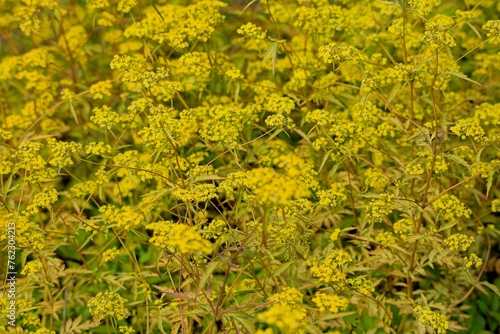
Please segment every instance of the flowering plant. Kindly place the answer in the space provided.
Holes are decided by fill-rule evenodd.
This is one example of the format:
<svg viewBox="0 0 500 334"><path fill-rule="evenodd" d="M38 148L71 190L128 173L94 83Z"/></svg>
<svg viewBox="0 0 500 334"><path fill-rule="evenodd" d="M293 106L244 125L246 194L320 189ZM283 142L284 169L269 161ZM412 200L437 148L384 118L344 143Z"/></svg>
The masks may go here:
<svg viewBox="0 0 500 334"><path fill-rule="evenodd" d="M0 0L0 181L0 246L4 262L9 224L15 223L18 277L15 324L9 323L9 296L0 294L0 327L18 333L382 333L495 332L499 328L500 280L492 280L498 273L500 137L499 63L500 4L492 0L445 1L435 0L263 0L259 1L167 0ZM491 306L480 302L485 295Z"/></svg>

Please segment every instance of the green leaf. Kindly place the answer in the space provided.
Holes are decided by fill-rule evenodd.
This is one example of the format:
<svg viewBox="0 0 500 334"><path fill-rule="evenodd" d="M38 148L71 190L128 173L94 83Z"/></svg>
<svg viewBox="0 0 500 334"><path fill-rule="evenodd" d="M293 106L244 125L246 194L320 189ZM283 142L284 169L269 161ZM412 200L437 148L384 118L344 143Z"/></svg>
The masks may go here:
<svg viewBox="0 0 500 334"><path fill-rule="evenodd" d="M469 78L464 74L459 72L444 72L441 74L448 74L459 78L467 81L471 82L480 86L483 86L480 83L473 80Z"/></svg>
<svg viewBox="0 0 500 334"><path fill-rule="evenodd" d="M486 281L484 281L480 283L480 284L485 286L492 290L494 293L500 297L500 291L497 286Z"/></svg>
<svg viewBox="0 0 500 334"><path fill-rule="evenodd" d="M215 261L215 260L210 263L207 266L199 282L198 288L197 291L197 295L199 295L201 291L204 287L210 276L220 264L220 261Z"/></svg>
<svg viewBox="0 0 500 334"><path fill-rule="evenodd" d="M290 261L283 264L274 272L273 277L279 276L280 274L290 267L290 265L294 263L294 261Z"/></svg>
<svg viewBox="0 0 500 334"><path fill-rule="evenodd" d="M237 102L240 90L240 85L239 80L237 83L236 81L234 93L235 95L235 103Z"/></svg>
<svg viewBox="0 0 500 334"><path fill-rule="evenodd" d="M337 319L354 315L357 313L354 311L351 312L342 312L333 314L329 314L325 316L320 318L323 321L335 319ZM350 319L352 319L351 317Z"/></svg>
<svg viewBox="0 0 500 334"><path fill-rule="evenodd" d="M385 105L385 109L387 109L389 105L390 105L392 101L398 94L401 90L403 86L402 86L401 82L398 82L393 88L387 100Z"/></svg>
<svg viewBox="0 0 500 334"><path fill-rule="evenodd" d="M70 111L76 122L76 124L79 124L77 116L74 108L72 104L70 103L69 102L69 107Z"/></svg>
<svg viewBox="0 0 500 334"><path fill-rule="evenodd" d="M273 76L275 73L275 66L277 54L278 46L278 42L273 42L269 47L264 56L263 61L264 62L265 62L269 59L273 60L272 61L272 68Z"/></svg>
<svg viewBox="0 0 500 334"><path fill-rule="evenodd" d="M330 149L325 155L323 159L319 169L318 172L319 173L320 173L329 157L330 157L330 155L333 150L334 149Z"/></svg>
<svg viewBox="0 0 500 334"><path fill-rule="evenodd" d="M253 4L256 2L257 2L257 0L253 0L249 2L243 9L239 15L240 16Z"/></svg>
<svg viewBox="0 0 500 334"><path fill-rule="evenodd" d="M489 195L489 193L491 189L493 182L494 171L492 172L490 172L488 177L487 184L487 188L486 197L490 196Z"/></svg>
<svg viewBox="0 0 500 334"><path fill-rule="evenodd" d="M250 316L242 312L231 312L230 317L235 321L241 324L248 332L249 333L254 333L256 330L254 323L251 319Z"/></svg>
<svg viewBox="0 0 500 334"><path fill-rule="evenodd" d="M454 222L450 222L443 225L441 227L438 231L439 232L446 230L451 228L457 224L457 221L452 221Z"/></svg>
<svg viewBox="0 0 500 334"><path fill-rule="evenodd" d="M465 167L469 168L470 166L465 160L458 156L454 154L446 154L446 158L455 162Z"/></svg>

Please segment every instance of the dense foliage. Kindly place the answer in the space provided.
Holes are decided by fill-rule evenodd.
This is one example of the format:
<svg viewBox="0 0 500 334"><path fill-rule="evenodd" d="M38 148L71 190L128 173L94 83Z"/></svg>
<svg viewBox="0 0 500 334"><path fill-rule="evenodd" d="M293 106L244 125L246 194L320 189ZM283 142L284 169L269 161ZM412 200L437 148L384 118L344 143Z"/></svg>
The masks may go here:
<svg viewBox="0 0 500 334"><path fill-rule="evenodd" d="M0 297L0 327L18 333L444 333L451 332L492 333L499 329L500 282L493 279L500 271L498 246L500 201L500 88L499 75L500 53L500 4L493 0L262 0L258 1L176 0L0 0L0 182L0 238L2 279L6 272L8 226L15 222L17 254L16 327L8 325L9 300L4 292Z"/></svg>

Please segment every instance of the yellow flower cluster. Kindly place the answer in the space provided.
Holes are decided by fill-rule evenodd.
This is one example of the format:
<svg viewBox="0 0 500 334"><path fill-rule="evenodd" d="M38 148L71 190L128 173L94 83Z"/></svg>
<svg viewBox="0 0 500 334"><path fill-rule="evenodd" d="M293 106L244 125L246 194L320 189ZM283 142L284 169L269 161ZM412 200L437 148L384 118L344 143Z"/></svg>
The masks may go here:
<svg viewBox="0 0 500 334"><path fill-rule="evenodd" d="M492 212L500 212L500 199L494 199L491 203L491 208Z"/></svg>
<svg viewBox="0 0 500 334"><path fill-rule="evenodd" d="M500 20L490 20L485 23L482 27L487 33L490 42L494 44L500 44Z"/></svg>
<svg viewBox="0 0 500 334"><path fill-rule="evenodd" d="M397 243L396 242L396 240L392 232L381 232L383 233L379 233L375 238L375 241L379 243L383 246L386 246Z"/></svg>
<svg viewBox="0 0 500 334"><path fill-rule="evenodd" d="M206 254L210 254L212 251L211 243L205 239L197 232L196 228L179 223L174 223L171 221L163 221L152 223L147 225L146 228L154 231L154 236L148 240L153 245L163 248L171 248L176 250L182 254L189 254L199 252Z"/></svg>
<svg viewBox="0 0 500 334"><path fill-rule="evenodd" d="M236 145L240 134L246 123L255 119L255 109L251 107L243 108L223 106L224 105L218 105L211 108L208 112L207 118L204 125L200 131L200 135L201 137L212 141L221 142L227 145L232 146Z"/></svg>
<svg viewBox="0 0 500 334"><path fill-rule="evenodd" d="M267 117L265 121L266 125L273 127L282 128L287 129L285 130L290 130L296 127L296 126L292 119L282 114L274 114L276 115L271 115Z"/></svg>
<svg viewBox="0 0 500 334"><path fill-rule="evenodd" d="M227 224L224 220L220 219L214 219L212 222L203 228L202 233L203 233L203 237L207 239L217 239L221 237L222 235L228 231Z"/></svg>
<svg viewBox="0 0 500 334"><path fill-rule="evenodd" d="M290 333L301 334L305 333L305 328L308 322L306 309L302 307L294 307L287 305L278 304L272 306L267 310L263 312L258 314L257 319L267 324L272 326L276 326L282 333Z"/></svg>
<svg viewBox="0 0 500 334"><path fill-rule="evenodd" d="M458 252L465 252L470 246L474 241L476 239L472 236L468 236L464 234L453 234L446 239L444 240L444 244L449 247L450 250Z"/></svg>
<svg viewBox="0 0 500 334"><path fill-rule="evenodd" d="M318 51L318 55L325 63L330 64L335 63L340 63L354 58L356 50L353 46L342 44L338 44L333 42L326 45L321 46Z"/></svg>
<svg viewBox="0 0 500 334"><path fill-rule="evenodd" d="M486 126L491 125L500 125L500 104L495 104L493 105L489 103L483 103L477 107L474 112L474 119Z"/></svg>
<svg viewBox="0 0 500 334"><path fill-rule="evenodd" d="M330 188L331 189L325 190L320 190L317 194L319 198L319 205L326 206L335 207L337 206L347 199L347 197L345 194L345 186L340 183L333 183Z"/></svg>
<svg viewBox="0 0 500 334"><path fill-rule="evenodd" d="M438 14L428 20L425 24L425 30L424 35L421 37L422 41L430 44L431 48L437 50L446 47L452 47L457 45L454 38L448 31L454 24L454 20L450 17L442 14Z"/></svg>
<svg viewBox="0 0 500 334"><path fill-rule="evenodd" d="M433 201L432 205L434 209L439 211L440 214L443 219L449 221L453 221L457 219L462 217L469 218L472 213L470 209L465 206L455 195L445 194Z"/></svg>
<svg viewBox="0 0 500 334"><path fill-rule="evenodd" d="M378 199L374 199L367 205L366 210L365 221L370 224L378 223L382 222L384 217L392 212L392 208L391 207L394 196L389 194L381 194Z"/></svg>
<svg viewBox="0 0 500 334"><path fill-rule="evenodd" d="M346 277L346 274L342 270L342 266L346 264L352 263L353 259L346 251L342 250L333 250L325 259L321 264L314 258L307 261L310 266L310 270L313 275L318 278L321 282L330 283L342 284Z"/></svg>
<svg viewBox="0 0 500 334"><path fill-rule="evenodd" d="M312 300L318 307L320 311L327 311L331 313L337 313L346 310L349 304L349 302L347 298L336 295L333 295L320 292L317 292Z"/></svg>
<svg viewBox="0 0 500 334"><path fill-rule="evenodd" d="M366 170L365 174L365 185L369 187L373 188L377 190L383 190L388 184L388 180L386 176L384 175L379 171L373 168L371 168Z"/></svg>
<svg viewBox="0 0 500 334"><path fill-rule="evenodd" d="M313 122L318 124L319 125L326 125L333 121L333 118L327 110L321 109L316 109L308 112L306 116L306 121L311 123Z"/></svg>
<svg viewBox="0 0 500 334"><path fill-rule="evenodd" d="M115 260L120 254L120 251L115 247L113 248L111 248L103 252L102 257L104 262L107 262Z"/></svg>
<svg viewBox="0 0 500 334"><path fill-rule="evenodd" d="M49 209L58 199L58 193L56 189L52 187L41 190L43 191L35 196L32 203L26 208L25 213L27 215L34 215L38 213L38 208L41 207Z"/></svg>
<svg viewBox="0 0 500 334"><path fill-rule="evenodd" d="M21 275L26 275L26 277L30 277L39 272L43 268L43 264L39 261L31 261L27 263L26 263L21 272Z"/></svg>
<svg viewBox="0 0 500 334"><path fill-rule="evenodd" d="M341 230L340 228L336 228L331 234L330 236L330 240L332 241L336 241L338 239L340 232L341 234Z"/></svg>
<svg viewBox="0 0 500 334"><path fill-rule="evenodd" d="M434 8L438 6L441 2L440 0L409 0L408 2L411 7L419 14L423 16L427 16Z"/></svg>
<svg viewBox="0 0 500 334"><path fill-rule="evenodd" d="M294 109L295 105L294 101L288 97L281 96L275 93L272 93L267 99L263 106L264 109L270 112L277 113L281 113L290 114L293 109Z"/></svg>
<svg viewBox="0 0 500 334"><path fill-rule="evenodd" d="M94 99L102 99L106 96L111 96L111 92L110 91L112 87L111 81L109 80L105 80L96 83L90 86L89 91L93 98Z"/></svg>
<svg viewBox="0 0 500 334"><path fill-rule="evenodd" d="M103 214L103 219L106 224L116 224L117 227L122 227L126 230L137 227L144 221L144 216L141 212L134 208L130 206L124 206L119 209L110 205L106 205L99 208L99 212Z"/></svg>
<svg viewBox="0 0 500 334"><path fill-rule="evenodd" d="M51 150L51 157L49 161L49 165L60 168L67 167L73 164L73 161L70 156L76 153L82 149L82 145L75 142L68 142L58 141L54 138L51 138L48 142L48 146Z"/></svg>
<svg viewBox="0 0 500 334"><path fill-rule="evenodd" d="M405 168L407 172L411 175L422 175L425 171L421 164L419 163L409 163Z"/></svg>
<svg viewBox="0 0 500 334"><path fill-rule="evenodd" d="M466 139L468 137L476 142L484 142L486 133L479 123L474 120L475 119L469 118L471 119L461 119L453 126L450 129L454 134L458 136L462 139Z"/></svg>
<svg viewBox="0 0 500 334"><path fill-rule="evenodd" d="M178 112L178 111L172 108L168 108L163 105L159 105L149 109L150 114L147 116L148 122L138 133L142 141L146 146L155 148L156 149L165 148L170 151L174 149L172 145L173 140L179 145L183 146L188 144L193 135L196 131L198 127L196 118L191 112L187 111Z"/></svg>
<svg viewBox="0 0 500 334"><path fill-rule="evenodd" d="M171 4L166 4L159 6L147 6L144 11L144 16L141 20L129 25L124 32L124 36L128 38L142 38L156 42L160 44L166 43L171 47L175 49L186 49L191 43L200 42L206 42L215 30L215 26L224 21L224 16L218 11L228 5L224 2L212 0L202 0L186 6Z"/></svg>
<svg viewBox="0 0 500 334"><path fill-rule="evenodd" d="M191 186L187 188L183 188L179 187L172 191L172 196L176 199L186 202L204 202L208 201L217 197L215 185L206 183L208 184L199 184Z"/></svg>
<svg viewBox="0 0 500 334"><path fill-rule="evenodd" d="M410 235L414 230L414 223L411 219L407 218L402 218L394 223L393 227L394 233L395 233L400 236L401 239L406 240L409 234Z"/></svg>
<svg viewBox="0 0 500 334"><path fill-rule="evenodd" d="M349 278L346 281L348 287L353 290L364 295L370 295L376 290L372 281L363 277L357 276L359 277Z"/></svg>
<svg viewBox="0 0 500 334"><path fill-rule="evenodd" d="M226 77L227 77L232 80L243 79L244 77L244 76L239 69L235 68L231 68L225 72Z"/></svg>
<svg viewBox="0 0 500 334"><path fill-rule="evenodd" d="M437 334L446 334L449 326L449 322L444 315L431 311L429 307L423 307L418 305L413 309L418 318L419 322L425 326L429 326L435 330Z"/></svg>
<svg viewBox="0 0 500 334"><path fill-rule="evenodd" d="M254 38L260 40L264 39L266 37L267 31L264 31L261 27L257 27L254 23L248 22L240 27L237 31L238 34L242 35L246 38Z"/></svg>
<svg viewBox="0 0 500 334"><path fill-rule="evenodd" d="M133 327L124 326L120 326L119 328L119 332L123 334L135 334L136 332ZM124 0L127 1L132 1L130 0ZM120 1L123 2L125 1Z"/></svg>
<svg viewBox="0 0 500 334"><path fill-rule="evenodd" d="M309 197L310 193L307 186L298 179L294 178L278 173L273 168L258 168L250 171L247 176L247 183L252 190L257 202L263 204L271 204L275 206L289 206L293 204L293 200L299 199L305 197ZM275 189L280 189L280 191L276 193Z"/></svg>
<svg viewBox="0 0 500 334"><path fill-rule="evenodd" d="M85 153L91 155L96 155L103 156L111 154L112 150L112 148L110 145L106 144L103 142L90 142L89 144L85 146Z"/></svg>
<svg viewBox="0 0 500 334"><path fill-rule="evenodd" d="M469 257L465 257L463 258L465 266L469 268L470 267L474 265L477 269L478 268L483 265L483 260L476 255L478 254L472 253Z"/></svg>
<svg viewBox="0 0 500 334"><path fill-rule="evenodd" d="M101 128L105 128L109 130L116 124L119 118L118 113L114 112L110 107L103 105L105 106L93 108L93 113L95 114L90 117L91 121Z"/></svg>
<svg viewBox="0 0 500 334"><path fill-rule="evenodd" d="M269 302L277 303L282 305L286 305L293 306L302 304L303 298L303 294L298 289L289 287L285 287L281 293L278 293L273 295L269 298Z"/></svg>
<svg viewBox="0 0 500 334"><path fill-rule="evenodd" d="M94 316L95 319L99 321L108 316L114 317L117 320L121 320L127 318L125 307L125 299L118 294L114 292L106 291L108 292L100 292L94 297L89 300L87 304L90 314Z"/></svg>

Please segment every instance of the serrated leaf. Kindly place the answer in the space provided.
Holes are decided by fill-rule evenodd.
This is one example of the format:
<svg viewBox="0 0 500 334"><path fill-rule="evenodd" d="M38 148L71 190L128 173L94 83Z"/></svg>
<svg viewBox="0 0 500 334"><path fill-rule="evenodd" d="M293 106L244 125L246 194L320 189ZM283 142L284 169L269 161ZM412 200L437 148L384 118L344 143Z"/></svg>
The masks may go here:
<svg viewBox="0 0 500 334"><path fill-rule="evenodd" d="M446 157L451 160L463 166L468 168L470 167L468 163L465 160L458 156L454 154L446 154Z"/></svg>
<svg viewBox="0 0 500 334"><path fill-rule="evenodd" d="M493 291L496 295L500 296L500 291L497 286L496 286L493 284L486 281L482 281L484 282L479 283L487 287Z"/></svg>
<svg viewBox="0 0 500 334"><path fill-rule="evenodd" d="M252 319L247 314L240 312L235 312L231 314L231 318L235 321L241 324L248 332L249 333L254 333L256 330L254 322L250 320Z"/></svg>
<svg viewBox="0 0 500 334"><path fill-rule="evenodd" d="M471 82L480 86L483 86L480 83L469 78L464 74L459 72L443 72L443 74L448 74L459 78L467 81Z"/></svg>

